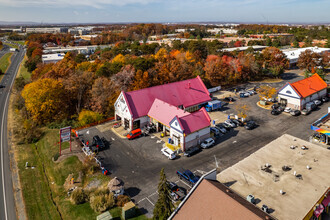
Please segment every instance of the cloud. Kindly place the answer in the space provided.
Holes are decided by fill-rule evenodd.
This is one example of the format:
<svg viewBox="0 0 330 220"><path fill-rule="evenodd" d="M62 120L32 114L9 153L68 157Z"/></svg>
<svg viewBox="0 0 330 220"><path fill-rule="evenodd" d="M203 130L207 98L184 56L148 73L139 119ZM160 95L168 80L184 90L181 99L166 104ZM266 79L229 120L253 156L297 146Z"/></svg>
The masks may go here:
<svg viewBox="0 0 330 220"><path fill-rule="evenodd" d="M71 1L63 0L0 0L0 5L6 6L17 7L58 7L79 6L87 6L97 8L102 8L103 6L110 5L123 6L133 4L147 4L159 1L157 0L69 0Z"/></svg>

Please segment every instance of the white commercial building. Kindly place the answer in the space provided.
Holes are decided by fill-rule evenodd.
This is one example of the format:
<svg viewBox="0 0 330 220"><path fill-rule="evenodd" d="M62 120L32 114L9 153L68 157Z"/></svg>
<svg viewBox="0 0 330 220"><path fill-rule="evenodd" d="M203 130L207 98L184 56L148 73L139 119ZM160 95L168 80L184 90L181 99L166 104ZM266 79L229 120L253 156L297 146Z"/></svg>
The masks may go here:
<svg viewBox="0 0 330 220"><path fill-rule="evenodd" d="M64 58L65 54L63 53L56 53L54 54L46 54L42 55L42 61L44 64L51 63L55 63L62 60Z"/></svg>

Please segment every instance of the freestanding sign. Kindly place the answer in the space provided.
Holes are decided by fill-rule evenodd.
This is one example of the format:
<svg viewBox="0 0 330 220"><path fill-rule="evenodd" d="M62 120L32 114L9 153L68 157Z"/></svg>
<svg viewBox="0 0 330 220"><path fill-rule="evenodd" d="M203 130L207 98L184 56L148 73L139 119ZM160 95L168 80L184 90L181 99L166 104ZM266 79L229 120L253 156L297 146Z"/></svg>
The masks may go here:
<svg viewBox="0 0 330 220"><path fill-rule="evenodd" d="M61 157L61 144L62 142L66 142L69 141L70 143L70 153L71 151L71 127L64 127L66 128L61 128L60 131L60 153L59 153Z"/></svg>

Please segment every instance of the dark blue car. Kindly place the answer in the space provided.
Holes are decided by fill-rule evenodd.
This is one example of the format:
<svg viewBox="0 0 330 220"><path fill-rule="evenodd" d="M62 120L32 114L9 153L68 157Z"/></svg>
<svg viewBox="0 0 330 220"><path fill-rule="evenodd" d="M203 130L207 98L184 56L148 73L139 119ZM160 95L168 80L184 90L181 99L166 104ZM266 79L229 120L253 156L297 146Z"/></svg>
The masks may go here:
<svg viewBox="0 0 330 220"><path fill-rule="evenodd" d="M178 171L176 172L179 178L185 180L191 185L193 186L199 179L200 178L196 176L189 170L185 170L183 171Z"/></svg>

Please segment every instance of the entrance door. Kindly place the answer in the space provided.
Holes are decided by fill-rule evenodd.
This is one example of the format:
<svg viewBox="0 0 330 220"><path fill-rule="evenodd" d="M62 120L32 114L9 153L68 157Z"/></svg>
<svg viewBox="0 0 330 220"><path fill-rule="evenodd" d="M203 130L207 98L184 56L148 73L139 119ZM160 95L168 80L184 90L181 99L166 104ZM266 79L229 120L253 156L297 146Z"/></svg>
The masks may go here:
<svg viewBox="0 0 330 220"><path fill-rule="evenodd" d="M134 121L133 124L133 129L132 130L139 128L140 128L140 120L136 120L138 121Z"/></svg>
<svg viewBox="0 0 330 220"><path fill-rule="evenodd" d="M129 128L129 120L125 118L124 121L124 126L125 130Z"/></svg>
<svg viewBox="0 0 330 220"><path fill-rule="evenodd" d="M286 106L287 104L287 99L280 98L282 99L280 99L280 103L282 106Z"/></svg>

